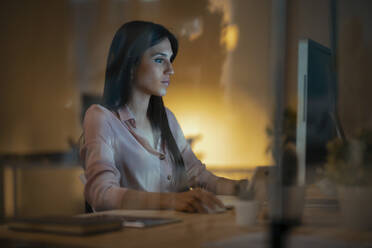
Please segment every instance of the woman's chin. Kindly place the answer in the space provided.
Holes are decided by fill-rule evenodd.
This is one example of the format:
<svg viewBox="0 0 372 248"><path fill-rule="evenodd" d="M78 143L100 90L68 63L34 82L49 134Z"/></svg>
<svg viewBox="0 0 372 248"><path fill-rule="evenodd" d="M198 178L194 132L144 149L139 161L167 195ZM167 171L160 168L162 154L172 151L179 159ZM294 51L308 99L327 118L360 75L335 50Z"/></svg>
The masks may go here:
<svg viewBox="0 0 372 248"><path fill-rule="evenodd" d="M160 90L157 92L155 92L157 93L153 95L157 96L162 97L166 95L167 91L166 89L162 90L164 89Z"/></svg>

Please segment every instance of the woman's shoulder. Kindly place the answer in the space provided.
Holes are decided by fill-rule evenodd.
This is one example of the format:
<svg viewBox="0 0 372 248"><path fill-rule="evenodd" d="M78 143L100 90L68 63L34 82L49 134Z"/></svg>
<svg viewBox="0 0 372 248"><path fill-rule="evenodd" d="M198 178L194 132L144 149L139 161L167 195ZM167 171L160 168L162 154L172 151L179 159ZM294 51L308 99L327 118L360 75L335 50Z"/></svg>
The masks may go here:
<svg viewBox="0 0 372 248"><path fill-rule="evenodd" d="M181 126L177 120L175 115L171 110L166 107L165 108L166 112L170 129L174 137L177 144L179 145L180 151L182 151L185 149L186 145L186 141L184 137L183 131L181 127Z"/></svg>
<svg viewBox="0 0 372 248"><path fill-rule="evenodd" d="M168 119L168 122L171 124L175 122L177 123L177 120L175 114L167 107L165 107L166 114Z"/></svg>
<svg viewBox="0 0 372 248"><path fill-rule="evenodd" d="M84 115L107 115L111 113L111 111L105 107L99 104L93 104L86 110L86 114Z"/></svg>
<svg viewBox="0 0 372 248"><path fill-rule="evenodd" d="M84 122L97 122L107 121L111 120L113 115L111 111L105 107L99 104L92 104L87 110L84 117Z"/></svg>
<svg viewBox="0 0 372 248"><path fill-rule="evenodd" d="M174 117L174 114L173 113L168 107L164 106L167 116L171 116Z"/></svg>
<svg viewBox="0 0 372 248"><path fill-rule="evenodd" d="M99 137L100 140L102 140L108 144L111 142L111 138L115 138L115 127L113 119L113 113L108 109L101 105L93 104L87 110L84 117L83 126L85 141L88 142L95 140Z"/></svg>
<svg viewBox="0 0 372 248"><path fill-rule="evenodd" d="M165 107L166 112L168 120L169 126L171 130L171 131L176 132L181 129L181 127L175 115L169 108Z"/></svg>

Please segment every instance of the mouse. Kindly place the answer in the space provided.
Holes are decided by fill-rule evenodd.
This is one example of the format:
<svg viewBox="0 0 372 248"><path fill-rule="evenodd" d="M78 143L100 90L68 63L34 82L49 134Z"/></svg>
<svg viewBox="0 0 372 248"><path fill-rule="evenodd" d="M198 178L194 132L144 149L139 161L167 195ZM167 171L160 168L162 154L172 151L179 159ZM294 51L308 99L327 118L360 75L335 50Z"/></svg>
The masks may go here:
<svg viewBox="0 0 372 248"><path fill-rule="evenodd" d="M222 213L227 211L228 210L224 207L221 207L217 205L216 204L215 209L213 209L204 204L203 205L204 209L206 209L207 213L210 214Z"/></svg>

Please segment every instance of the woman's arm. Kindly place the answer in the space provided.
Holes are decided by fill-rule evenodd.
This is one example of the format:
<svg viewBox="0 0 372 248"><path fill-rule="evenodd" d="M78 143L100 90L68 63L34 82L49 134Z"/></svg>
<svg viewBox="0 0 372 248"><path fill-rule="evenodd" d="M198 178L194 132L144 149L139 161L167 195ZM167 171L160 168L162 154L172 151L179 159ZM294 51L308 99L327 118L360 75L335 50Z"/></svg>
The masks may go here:
<svg viewBox="0 0 372 248"><path fill-rule="evenodd" d="M205 207L209 207L210 209L214 209L217 205L223 208L223 204L219 200L215 198L213 194L209 192L199 188L185 192L177 193L163 193L147 192L135 190L128 189L125 194L122 200L121 209L171 209L179 211L192 212L199 212L203 213L207 211Z"/></svg>
<svg viewBox="0 0 372 248"><path fill-rule="evenodd" d="M233 180L221 177L217 180L216 193L216 194L221 195L239 195L242 189L243 190L247 188L248 184L249 181L247 179L237 180Z"/></svg>
<svg viewBox="0 0 372 248"><path fill-rule="evenodd" d="M238 182L238 181L220 177L221 178L218 178L216 187L216 191L215 193L219 195L235 195L236 193L236 189Z"/></svg>

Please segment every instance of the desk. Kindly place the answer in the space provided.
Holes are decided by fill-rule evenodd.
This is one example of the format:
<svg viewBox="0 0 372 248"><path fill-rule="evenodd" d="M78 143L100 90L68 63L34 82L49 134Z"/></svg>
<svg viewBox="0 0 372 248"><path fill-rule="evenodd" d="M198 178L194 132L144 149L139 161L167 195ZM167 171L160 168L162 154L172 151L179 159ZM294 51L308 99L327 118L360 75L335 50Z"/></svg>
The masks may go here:
<svg viewBox="0 0 372 248"><path fill-rule="evenodd" d="M231 238L235 236L257 232L268 231L268 222L261 219L255 227L249 228L242 228L235 225L234 213L233 209L221 214L190 214L171 211L139 211L117 210L108 212L119 214L124 214L169 217L181 218L183 222L145 229L123 229L120 231L84 237L78 237L38 233L15 232L7 229L7 226L0 226L0 240L8 239L29 242L35 242L46 245L40 247L48 247L52 244L56 247L124 247L128 248L141 247L170 247L174 248L199 247L208 242ZM340 213L334 209L306 208L304 214L303 225L293 230L291 234L295 234L323 237L333 239L346 241L358 244L372 244L372 231L358 231L350 230L340 227Z"/></svg>

